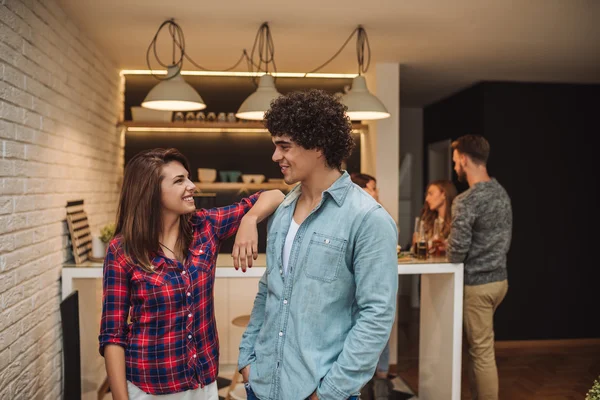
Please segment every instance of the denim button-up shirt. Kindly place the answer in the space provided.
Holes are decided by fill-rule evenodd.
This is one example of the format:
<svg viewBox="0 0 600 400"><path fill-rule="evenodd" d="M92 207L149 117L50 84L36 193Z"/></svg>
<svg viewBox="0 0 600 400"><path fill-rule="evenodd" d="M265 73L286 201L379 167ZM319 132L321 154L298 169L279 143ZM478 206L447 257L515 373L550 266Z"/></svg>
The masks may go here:
<svg viewBox="0 0 600 400"><path fill-rule="evenodd" d="M388 340L394 319L397 288L397 230L393 218L368 194L352 182L345 171L342 176L324 192L320 203L301 224L292 246L287 273L283 273L283 247L300 192L300 185L290 192L269 221L267 238L267 269L259 283L259 288L249 324L240 344L239 369L250 365L250 385L259 399L307 399L316 389L320 400L345 399L358 394L361 388L373 375L379 356Z"/></svg>

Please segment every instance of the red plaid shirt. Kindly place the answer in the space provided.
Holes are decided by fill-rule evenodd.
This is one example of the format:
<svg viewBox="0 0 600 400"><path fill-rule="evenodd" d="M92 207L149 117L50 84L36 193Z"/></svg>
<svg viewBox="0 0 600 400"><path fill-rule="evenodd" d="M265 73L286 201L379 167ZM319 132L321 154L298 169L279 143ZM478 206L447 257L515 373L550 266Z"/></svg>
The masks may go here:
<svg viewBox="0 0 600 400"><path fill-rule="evenodd" d="M121 236L112 239L104 262L103 283L103 305L99 343L102 356L106 344L116 344L125 347L126 379L148 394L168 394L186 391L210 384L217 379L219 360L219 343L214 312L213 296L216 261L220 242L236 233L242 218L258 199L258 193L231 206L197 211L192 218L193 238L184 264L168 258L160 251L152 258L153 274L128 261L121 244ZM131 323L126 322L129 315Z"/></svg>

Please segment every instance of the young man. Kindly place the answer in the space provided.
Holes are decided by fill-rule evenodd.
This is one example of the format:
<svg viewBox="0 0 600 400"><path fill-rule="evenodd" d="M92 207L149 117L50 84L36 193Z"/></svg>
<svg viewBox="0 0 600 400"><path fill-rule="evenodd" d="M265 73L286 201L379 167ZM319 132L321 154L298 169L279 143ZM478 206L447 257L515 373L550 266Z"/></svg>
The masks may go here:
<svg viewBox="0 0 600 400"><path fill-rule="evenodd" d="M379 357L389 337L394 318L397 287L396 226L389 214L367 193L352 183L347 172L340 170L342 161L349 156L354 145L351 135L351 124L345 114L345 108L332 96L317 90L297 92L277 98L265 116L265 123L275 145L273 160L280 165L286 184L300 183L288 195L269 221L267 245L267 270L261 280L248 327L242 338L238 366L244 378L249 399L342 399L357 398L361 388L373 375Z"/></svg>
<svg viewBox="0 0 600 400"><path fill-rule="evenodd" d="M512 232L512 211L510 198L505 190L496 180L488 175L486 164L489 156L490 146L484 137L473 135L465 135L452 143L454 167L460 181L468 181L469 189L455 198L452 209L452 221L450 235L448 241L448 257L451 262L464 262L465 273L464 304L464 326L469 352L469 377L473 399L484 400L498 399L498 374L495 360L493 318L495 311L504 298L508 290L507 275L507 254L510 245Z"/></svg>

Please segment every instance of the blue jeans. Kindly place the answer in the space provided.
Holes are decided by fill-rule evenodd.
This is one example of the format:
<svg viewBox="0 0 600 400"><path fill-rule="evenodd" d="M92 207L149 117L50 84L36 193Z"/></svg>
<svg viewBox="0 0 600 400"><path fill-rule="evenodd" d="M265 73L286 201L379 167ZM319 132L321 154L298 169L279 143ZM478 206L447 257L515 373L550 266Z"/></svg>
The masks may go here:
<svg viewBox="0 0 600 400"><path fill-rule="evenodd" d="M247 400L260 400L256 396L248 382L244 383L245 388L247 397Z"/></svg>
<svg viewBox="0 0 600 400"><path fill-rule="evenodd" d="M258 398L253 391L249 383L248 382L244 383L244 384L247 396L247 400L259 400ZM353 396L348 399L349 400L359 400L359 397L357 396Z"/></svg>

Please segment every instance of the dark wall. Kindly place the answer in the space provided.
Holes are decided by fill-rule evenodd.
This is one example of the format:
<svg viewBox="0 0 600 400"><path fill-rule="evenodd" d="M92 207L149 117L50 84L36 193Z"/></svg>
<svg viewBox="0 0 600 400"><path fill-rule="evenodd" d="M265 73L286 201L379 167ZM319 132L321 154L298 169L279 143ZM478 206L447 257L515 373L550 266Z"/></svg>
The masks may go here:
<svg viewBox="0 0 600 400"><path fill-rule="evenodd" d="M496 339L503 340L546 339L600 337L600 322L597 317L599 300L597 287L600 276L600 266L594 251L599 222L596 193L599 188L596 162L597 152L590 139L600 133L599 85L539 84L503 82L482 83L426 108L424 114L424 144L448 138L455 139L465 133L481 134L490 141L491 149L488 171L507 189L512 201L514 222L512 243L508 258L509 292L496 314Z"/></svg>

